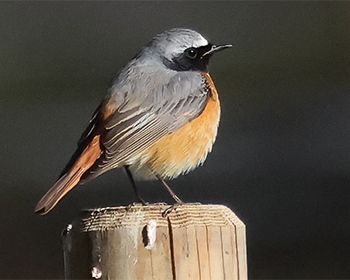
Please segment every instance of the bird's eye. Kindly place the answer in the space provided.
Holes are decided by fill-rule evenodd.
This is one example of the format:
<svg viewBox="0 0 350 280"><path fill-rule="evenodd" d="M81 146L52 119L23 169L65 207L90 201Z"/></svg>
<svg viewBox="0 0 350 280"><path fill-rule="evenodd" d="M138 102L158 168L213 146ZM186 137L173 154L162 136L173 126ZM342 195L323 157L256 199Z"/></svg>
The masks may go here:
<svg viewBox="0 0 350 280"><path fill-rule="evenodd" d="M185 51L186 56L192 59L196 58L197 54L197 50L194 48L190 48Z"/></svg>

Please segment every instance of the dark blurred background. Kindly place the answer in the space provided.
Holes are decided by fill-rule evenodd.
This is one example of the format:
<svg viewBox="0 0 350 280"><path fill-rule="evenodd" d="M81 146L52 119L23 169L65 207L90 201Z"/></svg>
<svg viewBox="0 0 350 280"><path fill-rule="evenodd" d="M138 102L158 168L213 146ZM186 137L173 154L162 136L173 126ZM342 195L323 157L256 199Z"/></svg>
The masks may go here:
<svg viewBox="0 0 350 280"><path fill-rule="evenodd" d="M34 214L33 209L39 199L54 182L75 149L77 140L118 70L146 43L156 34L173 27L189 27L197 30L214 43L232 43L234 48L216 55L212 60L210 71L221 97L222 119L216 145L202 168L169 183L184 201L224 204L231 208L247 225L248 266L250 279L333 279L350 278L350 219L350 142L350 2L73 2L0 2L0 152L0 222L0 278L35 279L52 279L63 278L63 261L60 237L61 230L79 215L80 209L101 206L127 205L135 200L132 188L122 170L114 170L83 186L75 188L49 215L42 217ZM141 192L148 201L171 201L162 186L156 182L141 183Z"/></svg>

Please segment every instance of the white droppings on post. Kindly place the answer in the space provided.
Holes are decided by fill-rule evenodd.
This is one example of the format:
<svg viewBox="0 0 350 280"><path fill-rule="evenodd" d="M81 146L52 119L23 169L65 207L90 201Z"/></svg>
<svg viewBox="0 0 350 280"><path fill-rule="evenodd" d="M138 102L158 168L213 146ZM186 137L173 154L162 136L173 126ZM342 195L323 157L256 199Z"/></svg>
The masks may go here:
<svg viewBox="0 0 350 280"><path fill-rule="evenodd" d="M64 251L69 252L71 251L72 244L71 243L71 233L73 226L72 224L68 224L67 226L62 232L61 237L62 235L63 247Z"/></svg>
<svg viewBox="0 0 350 280"><path fill-rule="evenodd" d="M147 245L145 247L146 249L151 250L154 246L156 239L156 228L157 224L155 220L150 220L147 224L146 228L147 234Z"/></svg>
<svg viewBox="0 0 350 280"><path fill-rule="evenodd" d="M68 224L66 228L67 233L69 233L73 226L71 225L73 224Z"/></svg>
<svg viewBox="0 0 350 280"><path fill-rule="evenodd" d="M102 271L97 267L93 267L92 272L91 270L92 278L97 279L98 279L102 277Z"/></svg>

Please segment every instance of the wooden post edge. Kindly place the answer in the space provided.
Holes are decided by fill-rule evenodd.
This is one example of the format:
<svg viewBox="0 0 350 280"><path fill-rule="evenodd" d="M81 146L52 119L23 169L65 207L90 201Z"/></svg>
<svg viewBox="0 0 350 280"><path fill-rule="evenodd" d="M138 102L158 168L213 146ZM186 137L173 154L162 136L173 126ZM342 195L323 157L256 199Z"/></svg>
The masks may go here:
<svg viewBox="0 0 350 280"><path fill-rule="evenodd" d="M246 233L244 224L227 206L219 205L187 204L172 206L161 204L153 204L147 205L133 204L128 206L99 208L82 211L81 217L68 226L63 235L65 272L66 279L99 279L132 280L140 279L147 280L187 280L196 279L227 280L232 279L247 280Z"/></svg>

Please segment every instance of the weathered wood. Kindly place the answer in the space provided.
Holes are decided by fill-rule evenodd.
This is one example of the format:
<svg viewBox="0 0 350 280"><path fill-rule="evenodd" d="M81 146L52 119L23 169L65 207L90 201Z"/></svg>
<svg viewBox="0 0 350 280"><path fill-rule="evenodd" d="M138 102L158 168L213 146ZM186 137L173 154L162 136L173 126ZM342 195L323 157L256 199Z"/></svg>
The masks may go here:
<svg viewBox="0 0 350 280"><path fill-rule="evenodd" d="M186 204L177 206L164 217L163 213L171 206L160 204L142 205L136 204L125 207L114 207L93 209L82 212L82 217L67 228L63 236L66 279L79 279L148 280L242 280L247 279L247 270L245 226L230 209L221 205Z"/></svg>

